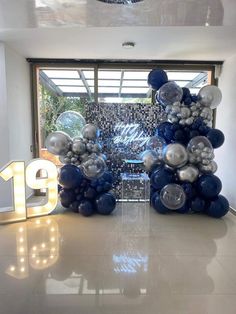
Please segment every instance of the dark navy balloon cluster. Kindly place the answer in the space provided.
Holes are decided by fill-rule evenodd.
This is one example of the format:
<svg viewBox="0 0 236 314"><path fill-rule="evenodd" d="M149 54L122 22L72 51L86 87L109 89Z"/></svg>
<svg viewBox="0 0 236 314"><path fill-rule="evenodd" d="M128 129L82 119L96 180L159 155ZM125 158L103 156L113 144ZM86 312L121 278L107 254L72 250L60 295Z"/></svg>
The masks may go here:
<svg viewBox="0 0 236 314"><path fill-rule="evenodd" d="M63 207L72 209L73 211L81 214L84 216L90 216L96 213L104 215L108 215L112 213L115 208L116 204L116 199L114 195L109 192L112 187L113 178L112 174L106 171L103 174L103 175L96 179L90 180L85 177L79 167L70 164L63 166L60 170L59 176L60 192L59 192L61 203Z"/></svg>
<svg viewBox="0 0 236 314"><path fill-rule="evenodd" d="M214 159L214 149L219 148L224 142L224 135L220 130L212 128L212 110L216 108L220 103L222 95L218 87L210 85L207 85L200 89L198 95L191 95L190 90L186 88L180 88L175 82L169 81L166 73L162 70L154 70L149 73L148 81L149 85L156 91L156 96L157 104L161 106L166 113L166 122L161 123L155 132L156 142L154 137L151 142L156 144L148 148L159 154L157 159L153 158L145 162L148 166L145 170L149 170L151 185L151 204L157 212L164 214L174 211L181 213L205 213L213 217L219 218L225 215L229 210L229 202L224 196L220 195L222 184L220 179L214 174L217 170L217 165ZM166 145L161 144L160 137L164 140Z"/></svg>

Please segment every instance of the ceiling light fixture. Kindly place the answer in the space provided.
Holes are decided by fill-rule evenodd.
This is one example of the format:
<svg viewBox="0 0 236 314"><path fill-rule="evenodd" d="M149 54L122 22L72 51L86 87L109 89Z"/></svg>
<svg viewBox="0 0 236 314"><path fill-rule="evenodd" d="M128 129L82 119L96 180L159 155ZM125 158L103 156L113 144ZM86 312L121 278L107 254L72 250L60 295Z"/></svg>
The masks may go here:
<svg viewBox="0 0 236 314"><path fill-rule="evenodd" d="M144 0L97 0L97 1L105 3L114 4L124 4L124 5L137 3L142 1Z"/></svg>
<svg viewBox="0 0 236 314"><path fill-rule="evenodd" d="M126 42L122 43L122 47L128 49L134 48L135 46L135 42L133 42L129 41L131 42Z"/></svg>

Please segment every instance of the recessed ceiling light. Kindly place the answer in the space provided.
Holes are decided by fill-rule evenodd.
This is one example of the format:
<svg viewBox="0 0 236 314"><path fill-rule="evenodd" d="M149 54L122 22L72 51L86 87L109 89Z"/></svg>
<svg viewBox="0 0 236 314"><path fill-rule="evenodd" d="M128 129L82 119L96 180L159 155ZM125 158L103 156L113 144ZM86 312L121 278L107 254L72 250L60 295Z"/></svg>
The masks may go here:
<svg viewBox="0 0 236 314"><path fill-rule="evenodd" d="M128 49L130 49L135 47L135 43L133 42L124 42L123 44L122 42L122 47Z"/></svg>
<svg viewBox="0 0 236 314"><path fill-rule="evenodd" d="M144 0L96 0L98 1L111 4L126 4L124 5L128 4L132 4L143 1Z"/></svg>

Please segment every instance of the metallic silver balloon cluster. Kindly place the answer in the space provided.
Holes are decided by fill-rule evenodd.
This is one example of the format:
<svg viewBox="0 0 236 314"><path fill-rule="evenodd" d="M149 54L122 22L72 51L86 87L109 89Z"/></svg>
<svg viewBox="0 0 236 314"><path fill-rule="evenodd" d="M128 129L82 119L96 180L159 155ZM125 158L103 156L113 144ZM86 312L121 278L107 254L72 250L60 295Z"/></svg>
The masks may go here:
<svg viewBox="0 0 236 314"><path fill-rule="evenodd" d="M202 117L205 124L210 127L212 126L212 118L213 112L211 108L207 107L206 107L199 102L195 103L196 102L192 102L190 106L187 106L183 103L179 102L175 102L172 104L170 104L165 107L165 111L167 114L167 119L172 123L178 123L183 126L186 125L190 126L194 122L196 118L201 117Z"/></svg>

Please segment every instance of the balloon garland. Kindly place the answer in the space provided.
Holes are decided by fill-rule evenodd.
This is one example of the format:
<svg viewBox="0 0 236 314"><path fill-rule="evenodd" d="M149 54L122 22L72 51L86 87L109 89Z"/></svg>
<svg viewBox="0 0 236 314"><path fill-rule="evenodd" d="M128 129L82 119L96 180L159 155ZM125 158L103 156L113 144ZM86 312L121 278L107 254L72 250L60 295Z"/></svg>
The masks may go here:
<svg viewBox="0 0 236 314"><path fill-rule="evenodd" d="M157 104L161 106L166 114L167 121L160 124L156 130L155 135L147 145L147 150L140 156L143 160L145 169L149 172L151 184L151 204L157 212L164 214L174 211L181 213L197 213L201 212L213 217L219 218L225 215L229 210L229 202L224 196L220 195L222 184L219 178L214 174L217 170L217 165L214 159L214 150L224 144L224 135L220 130L212 128L212 124L213 110L220 104L222 96L219 87L208 85L203 87L197 95L191 95L189 88L180 88L175 82L169 81L166 72L159 69L150 71L148 78L148 83L156 92L155 97Z"/></svg>
<svg viewBox="0 0 236 314"><path fill-rule="evenodd" d="M77 112L68 111L61 114L57 120L56 125L59 130L51 133L46 139L45 144L48 151L55 155L59 155L59 159L63 165L59 171L59 175L58 179L60 192L59 193L61 203L63 207L68 208L85 216L91 216L96 212L103 215L110 215L116 206L116 198L110 191L112 187L113 177L111 173L107 171L106 163L105 161L106 157L102 153L101 145L98 143L99 131L95 125L86 123L83 117Z"/></svg>

